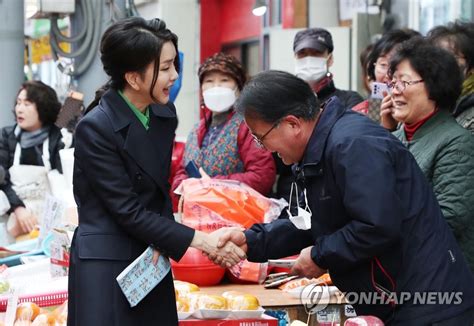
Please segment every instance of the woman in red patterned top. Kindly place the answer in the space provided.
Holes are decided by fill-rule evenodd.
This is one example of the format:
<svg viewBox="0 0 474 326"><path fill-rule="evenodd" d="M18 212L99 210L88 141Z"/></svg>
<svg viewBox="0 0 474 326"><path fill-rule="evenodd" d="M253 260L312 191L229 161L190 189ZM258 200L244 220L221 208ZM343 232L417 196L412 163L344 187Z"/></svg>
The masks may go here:
<svg viewBox="0 0 474 326"><path fill-rule="evenodd" d="M176 189L183 180L189 178L184 167L192 160L201 170L201 174L205 173L212 178L237 180L243 182L264 195L269 195L275 179L275 164L270 152L259 147L254 140L242 117L234 112L234 104L246 81L246 74L240 63L235 57L222 53L217 53L207 59L200 67L198 73L203 101L204 112L201 119L189 134L182 162L172 183L172 190Z"/></svg>

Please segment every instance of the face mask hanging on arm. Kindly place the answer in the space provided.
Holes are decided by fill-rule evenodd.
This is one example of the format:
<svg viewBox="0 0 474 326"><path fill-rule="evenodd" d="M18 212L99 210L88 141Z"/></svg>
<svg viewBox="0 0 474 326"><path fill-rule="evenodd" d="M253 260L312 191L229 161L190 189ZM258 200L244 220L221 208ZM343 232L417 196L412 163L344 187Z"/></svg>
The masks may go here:
<svg viewBox="0 0 474 326"><path fill-rule="evenodd" d="M309 56L300 59L296 59L295 70L295 75L300 78L306 81L318 81L324 77L328 73L327 62L327 58L324 58Z"/></svg>
<svg viewBox="0 0 474 326"><path fill-rule="evenodd" d="M289 207L287 211L290 220L298 229L305 230L311 229L311 221L312 213L309 207L306 192L306 188L303 192L304 197L305 201L305 208L299 207L299 194L297 185L294 181L291 185L289 204ZM293 196L293 192L294 190L296 195L297 215L293 216L291 212L291 204Z"/></svg>
<svg viewBox="0 0 474 326"><path fill-rule="evenodd" d="M203 96L204 102L207 108L214 112L218 113L227 111L236 101L236 93L233 89L226 87L213 87L208 89L203 92Z"/></svg>

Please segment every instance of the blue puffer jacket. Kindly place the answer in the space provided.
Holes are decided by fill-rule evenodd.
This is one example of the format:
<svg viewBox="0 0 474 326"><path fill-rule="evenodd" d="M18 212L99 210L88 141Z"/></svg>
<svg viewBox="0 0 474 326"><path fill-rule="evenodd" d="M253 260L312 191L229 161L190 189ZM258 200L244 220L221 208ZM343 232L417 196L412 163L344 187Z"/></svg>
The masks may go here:
<svg viewBox="0 0 474 326"><path fill-rule="evenodd" d="M474 306L474 279L448 225L443 217L435 196L414 158L398 139L369 119L344 108L337 99L333 98L329 102L311 136L303 160L296 166L297 178L307 190L308 200L312 213L312 230L304 231L296 229L289 220L279 220L269 224L256 225L246 232L250 260L259 261L287 256L297 253L303 248L313 245L312 257L317 265L328 270L335 285L344 292L378 293L381 287L400 298L402 292L411 293L411 299L394 304L354 304L357 313L379 316L389 325L426 325L456 316ZM416 292L460 293L461 301L456 304L436 303L420 305L413 301Z"/></svg>

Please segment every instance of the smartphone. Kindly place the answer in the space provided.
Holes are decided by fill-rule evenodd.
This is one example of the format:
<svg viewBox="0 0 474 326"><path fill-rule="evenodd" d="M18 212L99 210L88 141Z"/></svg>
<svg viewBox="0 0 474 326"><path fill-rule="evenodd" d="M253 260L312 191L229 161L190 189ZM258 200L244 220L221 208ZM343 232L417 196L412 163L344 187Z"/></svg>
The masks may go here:
<svg viewBox="0 0 474 326"><path fill-rule="evenodd" d="M185 170L189 177L194 178L201 178L201 175L197 166L194 161L188 161L190 162L186 165Z"/></svg>
<svg viewBox="0 0 474 326"><path fill-rule="evenodd" d="M372 87L371 99L372 98L379 99L383 99L384 97L384 92L388 93L388 89L387 84L379 82L373 82Z"/></svg>

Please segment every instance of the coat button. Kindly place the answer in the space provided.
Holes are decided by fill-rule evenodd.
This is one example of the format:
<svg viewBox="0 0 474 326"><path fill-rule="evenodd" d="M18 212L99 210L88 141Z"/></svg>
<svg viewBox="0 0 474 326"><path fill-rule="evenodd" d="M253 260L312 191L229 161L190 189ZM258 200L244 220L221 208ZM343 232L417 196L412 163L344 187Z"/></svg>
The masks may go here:
<svg viewBox="0 0 474 326"><path fill-rule="evenodd" d="M136 179L138 180L142 180L142 174L138 172L136 174Z"/></svg>

